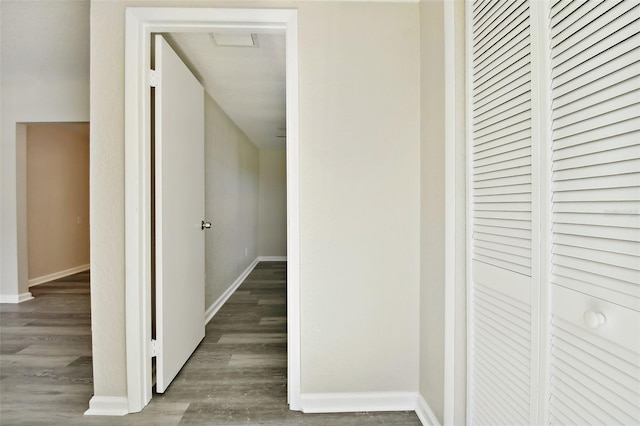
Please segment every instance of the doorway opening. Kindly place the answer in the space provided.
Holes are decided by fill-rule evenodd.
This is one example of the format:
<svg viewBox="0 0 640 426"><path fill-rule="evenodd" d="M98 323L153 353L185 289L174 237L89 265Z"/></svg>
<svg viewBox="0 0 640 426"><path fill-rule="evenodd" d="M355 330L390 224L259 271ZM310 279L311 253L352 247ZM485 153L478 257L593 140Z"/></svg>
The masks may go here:
<svg viewBox="0 0 640 426"><path fill-rule="evenodd" d="M90 270L89 199L89 123L30 123L21 125L17 136L24 136L26 146L25 165L26 236L20 239L26 244L26 264L29 290L34 286Z"/></svg>
<svg viewBox="0 0 640 426"><path fill-rule="evenodd" d="M284 34L286 47L286 122L281 131L286 127L287 235L287 330L288 400L290 409L300 410L300 334L299 267L298 91L297 84L298 53L297 44L297 11L290 10L229 9L129 8L126 19L125 144L126 238L126 296L128 412L139 412L150 400L152 395L151 318L152 251L151 226L152 209L151 200L151 127L150 123L151 105L149 86L151 63L151 39L153 33L210 33L235 31L257 33Z"/></svg>

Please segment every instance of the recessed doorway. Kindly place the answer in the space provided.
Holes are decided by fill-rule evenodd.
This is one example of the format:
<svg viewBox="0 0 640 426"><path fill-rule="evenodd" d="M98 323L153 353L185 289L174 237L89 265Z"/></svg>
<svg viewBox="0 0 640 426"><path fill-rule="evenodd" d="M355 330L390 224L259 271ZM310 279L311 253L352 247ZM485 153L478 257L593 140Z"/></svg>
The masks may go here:
<svg viewBox="0 0 640 426"><path fill-rule="evenodd" d="M151 216L150 193L150 153L151 129L148 121L139 119L150 114L151 99L147 89L151 57L150 51L152 33L239 31L252 33L284 34L286 47L286 125L278 130L286 128L287 186L287 267L288 371L288 400L291 409L300 410L299 266L298 145L297 49L297 12L290 10L225 9L131 8L127 10L126 77L126 132L125 149L126 225L127 229L126 252L127 268L126 285L128 405L129 412L138 412L150 401L152 394L152 378L150 357L151 325L151 255L150 220Z"/></svg>

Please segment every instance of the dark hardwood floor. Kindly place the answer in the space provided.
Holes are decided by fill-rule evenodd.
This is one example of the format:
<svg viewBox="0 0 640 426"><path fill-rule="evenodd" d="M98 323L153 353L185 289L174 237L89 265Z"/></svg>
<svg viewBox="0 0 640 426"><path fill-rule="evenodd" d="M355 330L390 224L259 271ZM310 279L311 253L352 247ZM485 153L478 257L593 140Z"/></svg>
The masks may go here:
<svg viewBox="0 0 640 426"><path fill-rule="evenodd" d="M83 416L93 391L91 355L89 274L81 274L31 288L36 299L17 305L0 304L0 425L64 424L83 425L421 425L414 412L323 414L306 414L290 411L287 404L286 303L286 262L261 262L207 326L205 338L165 394L157 394L142 412L122 417L93 417Z"/></svg>

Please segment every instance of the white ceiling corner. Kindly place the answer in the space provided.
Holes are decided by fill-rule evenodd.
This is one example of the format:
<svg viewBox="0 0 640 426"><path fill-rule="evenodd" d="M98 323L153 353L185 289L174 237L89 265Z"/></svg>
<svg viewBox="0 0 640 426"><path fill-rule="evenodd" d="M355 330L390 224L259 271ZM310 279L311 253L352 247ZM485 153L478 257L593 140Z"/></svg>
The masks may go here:
<svg viewBox="0 0 640 426"><path fill-rule="evenodd" d="M286 117L285 38L284 34L257 34L258 47L229 47L216 45L209 33L203 32L172 33L166 38L201 82L206 91L259 149L285 149L285 139Z"/></svg>

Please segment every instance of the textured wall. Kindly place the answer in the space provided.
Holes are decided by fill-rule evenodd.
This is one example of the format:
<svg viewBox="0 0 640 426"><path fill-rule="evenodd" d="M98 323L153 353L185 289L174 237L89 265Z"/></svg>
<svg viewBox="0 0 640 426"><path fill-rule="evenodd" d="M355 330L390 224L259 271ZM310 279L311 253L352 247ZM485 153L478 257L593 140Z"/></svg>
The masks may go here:
<svg viewBox="0 0 640 426"><path fill-rule="evenodd" d="M418 384L418 312L419 258L420 84L418 4L383 3L261 2L243 2L242 7L297 7L299 11L301 242L302 392L416 391ZM93 310L95 395L126 395L124 288L124 14L126 5L235 6L234 2L162 2L93 1L91 9L91 103L92 147L91 154L92 274Z"/></svg>

